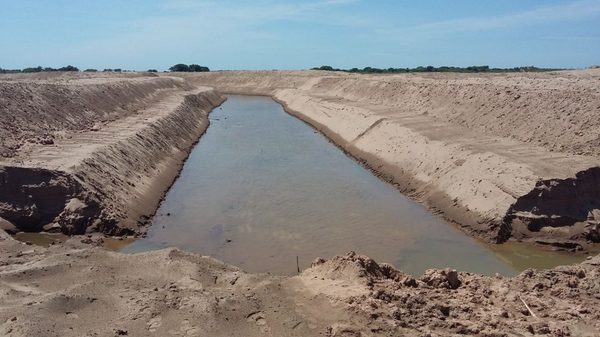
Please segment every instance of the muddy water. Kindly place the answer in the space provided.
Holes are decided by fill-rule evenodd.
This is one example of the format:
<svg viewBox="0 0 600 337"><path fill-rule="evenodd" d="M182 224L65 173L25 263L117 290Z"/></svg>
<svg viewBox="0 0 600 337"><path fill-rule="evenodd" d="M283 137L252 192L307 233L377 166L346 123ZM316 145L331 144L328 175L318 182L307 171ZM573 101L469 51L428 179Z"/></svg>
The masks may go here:
<svg viewBox="0 0 600 337"><path fill-rule="evenodd" d="M63 243L69 240L69 236L59 233L41 233L21 232L14 235L15 239L25 243L44 247L48 247L56 244ZM102 237L102 247L114 251L119 251L134 242L134 239L130 238L124 238ZM83 236L74 236L75 240L82 240Z"/></svg>
<svg viewBox="0 0 600 337"><path fill-rule="evenodd" d="M222 106L211 113L211 125L186 162L180 177L172 187L157 213L147 237L125 248L125 252L136 252L172 246L214 257L252 272L295 273L297 255L302 269L317 257L329 257L353 250L383 262L388 262L410 274L421 274L426 268L450 266L457 269L487 274L499 273L510 275L521 269L504 256L496 253L433 215L424 207L407 198L347 156L320 134L299 120L286 114L280 105L269 98L240 96L231 96Z"/></svg>

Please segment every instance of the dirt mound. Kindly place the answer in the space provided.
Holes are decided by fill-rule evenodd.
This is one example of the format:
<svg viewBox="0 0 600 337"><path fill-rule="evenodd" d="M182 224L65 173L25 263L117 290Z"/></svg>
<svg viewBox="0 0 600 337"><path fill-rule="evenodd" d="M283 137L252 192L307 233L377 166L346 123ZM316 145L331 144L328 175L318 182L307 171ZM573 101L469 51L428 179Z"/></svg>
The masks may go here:
<svg viewBox="0 0 600 337"><path fill-rule="evenodd" d="M0 234L0 323L0 334L8 336L115 336L119 335L138 336L156 335L191 336L442 336L456 335L487 336L541 335L552 336L595 336L600 328L600 284L600 256L575 266L561 267L546 271L527 271L514 278L490 277L444 270L431 270L417 280L390 267L354 253L317 262L295 278L248 273L212 259L171 249L132 255L114 253L82 244L77 239L46 249L18 243Z"/></svg>
<svg viewBox="0 0 600 337"><path fill-rule="evenodd" d="M346 324L343 330L345 334L402 335L428 335L433 336L462 335L491 336L526 335L532 334L558 336L594 336L600 329L598 322L600 298L598 291L600 284L597 280L600 275L600 256L576 266L565 266L546 271L527 270L515 278L489 277L449 270L428 270L420 279L415 279L389 267L379 268L375 262L365 257L351 253L343 257L336 257L328 261L320 260L300 276L305 285L328 297L332 302L343 306L355 315L356 325ZM339 330L339 336L345 335Z"/></svg>

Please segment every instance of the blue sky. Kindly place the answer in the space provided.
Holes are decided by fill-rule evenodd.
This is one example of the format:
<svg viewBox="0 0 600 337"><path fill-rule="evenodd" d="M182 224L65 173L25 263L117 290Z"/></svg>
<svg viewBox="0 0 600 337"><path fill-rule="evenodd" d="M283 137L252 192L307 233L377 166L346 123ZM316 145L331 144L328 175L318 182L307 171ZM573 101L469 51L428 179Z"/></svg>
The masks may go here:
<svg viewBox="0 0 600 337"><path fill-rule="evenodd" d="M487 65L501 67L532 65L547 67L583 67L600 63L600 0L561 1L557 0L436 0L428 1L380 0L309 0L305 1L245 0L102 0L0 0L0 68L19 68L38 65L55 67L71 64L84 68L165 69L175 63L198 63L214 69L302 69L325 64L344 68L369 66L380 67L413 67L421 65Z"/></svg>

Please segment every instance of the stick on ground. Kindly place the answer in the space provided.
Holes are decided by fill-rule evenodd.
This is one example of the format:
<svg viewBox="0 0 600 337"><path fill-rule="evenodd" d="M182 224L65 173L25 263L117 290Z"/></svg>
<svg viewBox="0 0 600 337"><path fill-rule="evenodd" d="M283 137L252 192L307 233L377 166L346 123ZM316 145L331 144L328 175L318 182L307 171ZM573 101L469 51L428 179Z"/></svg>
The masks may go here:
<svg viewBox="0 0 600 337"><path fill-rule="evenodd" d="M525 306L531 315L532 317L537 318L538 318L537 316L530 308L520 295L519 294L519 298L521 301Z"/></svg>

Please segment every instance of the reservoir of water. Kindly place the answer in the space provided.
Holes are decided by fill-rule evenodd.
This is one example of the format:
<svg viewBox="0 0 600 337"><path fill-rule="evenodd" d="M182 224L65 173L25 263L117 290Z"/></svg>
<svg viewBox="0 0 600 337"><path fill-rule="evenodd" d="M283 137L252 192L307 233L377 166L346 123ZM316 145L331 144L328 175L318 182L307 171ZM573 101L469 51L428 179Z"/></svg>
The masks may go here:
<svg viewBox="0 0 600 337"><path fill-rule="evenodd" d="M423 206L402 195L391 185L379 179L303 122L287 114L279 104L267 97L229 96L227 101L210 114L211 125L191 153L179 177L168 193L156 215L147 236L124 248L125 252L137 252L173 246L213 257L240 267L248 272L270 272L278 274L292 274L296 272L296 255L302 268L306 268L317 257L329 258L352 250L369 256L380 262L387 262L408 273L419 275L427 268L446 267L479 273L512 275L523 267L513 262L519 258L532 258L525 252L515 258L495 251L433 215ZM558 260L556 264L568 262Z"/></svg>

